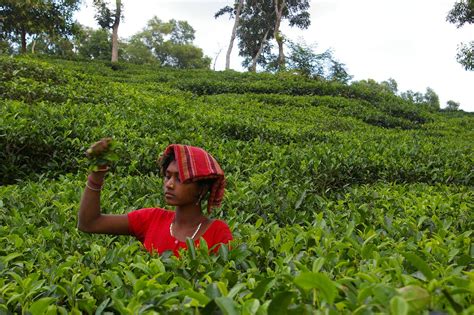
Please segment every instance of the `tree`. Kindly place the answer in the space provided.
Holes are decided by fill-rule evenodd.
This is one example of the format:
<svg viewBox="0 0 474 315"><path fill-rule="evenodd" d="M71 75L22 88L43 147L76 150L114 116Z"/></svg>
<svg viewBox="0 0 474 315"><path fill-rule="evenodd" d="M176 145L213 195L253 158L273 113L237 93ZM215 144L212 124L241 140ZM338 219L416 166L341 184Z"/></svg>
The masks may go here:
<svg viewBox="0 0 474 315"><path fill-rule="evenodd" d="M139 37L132 37L128 43L125 43L122 55L121 56L122 59L132 63L139 64L149 64L158 63L157 59L147 45L141 41Z"/></svg>
<svg viewBox="0 0 474 315"><path fill-rule="evenodd" d="M253 0L246 3L247 4L243 9L239 26L237 29L237 36L239 39L239 55L244 57L243 66L248 68L252 72L256 72L256 68L258 63L265 65L267 61L264 56L271 54L271 45L268 41L273 37L274 21L272 17L274 13L272 2L272 0Z"/></svg>
<svg viewBox="0 0 474 315"><path fill-rule="evenodd" d="M474 0L460 0L454 4L453 8L448 14L446 18L447 21L456 25L457 29L461 27L465 24L470 24L474 23ZM474 70L474 40L466 44L464 43L459 44L456 58L459 63L467 70Z"/></svg>
<svg viewBox="0 0 474 315"><path fill-rule="evenodd" d="M391 92L395 95L398 93L398 84L395 79L391 78L390 78L386 81L381 82L381 85L385 87Z"/></svg>
<svg viewBox="0 0 474 315"><path fill-rule="evenodd" d="M65 36L71 35L74 29L73 14L79 7L80 0L31 0L27 1L9 0L3 0L0 6L1 30L1 39L13 42L19 42L21 53L27 53L27 43L28 37L46 35L50 37Z"/></svg>
<svg viewBox="0 0 474 315"><path fill-rule="evenodd" d="M340 82L346 84L354 77L348 73L345 64L338 61L334 59L331 59L331 63L329 75L327 78L328 80Z"/></svg>
<svg viewBox="0 0 474 315"><path fill-rule="evenodd" d="M466 44L463 43L459 44L457 53L456 58L458 62L459 63L463 66L465 70L474 70L474 41L472 41Z"/></svg>
<svg viewBox="0 0 474 315"><path fill-rule="evenodd" d="M284 38L280 30L282 19L288 19L290 27L296 26L302 29L308 28L310 24L310 16L308 10L310 6L309 4L309 0L273 0L274 11L275 14L273 18L275 25L273 30L274 34L273 35L278 45L279 54L278 55L278 69L282 71L285 67L285 57L283 48L284 46Z"/></svg>
<svg viewBox="0 0 474 315"><path fill-rule="evenodd" d="M129 42L127 49L128 54L127 58L143 61L148 60L150 56L145 53L143 49L145 46L152 56L164 66L180 68L209 68L211 62L210 58L203 55L202 49L196 47L192 44L195 32L191 25L185 21L178 21L173 19L167 22L163 22L158 17L153 17L142 31L134 35ZM141 56L133 55L138 52Z"/></svg>
<svg viewBox="0 0 474 315"><path fill-rule="evenodd" d="M307 77L318 78L326 78L325 70L328 66L328 60L331 60L332 53L329 49L319 54L315 52L316 44L310 45L307 44L302 40L298 42L288 41L287 43L289 50L289 54L287 59L288 65L288 70L294 71Z"/></svg>
<svg viewBox="0 0 474 315"><path fill-rule="evenodd" d="M234 3L234 8L227 6L221 9L215 14L215 18L217 18L222 15L226 13L227 13L232 17L234 18L234 23L231 35L229 46L227 50L226 57L226 62L225 69L228 70L230 69L230 58L233 47L237 32L237 29L239 25L240 19L240 14L244 5L244 0L239 0Z"/></svg>
<svg viewBox="0 0 474 315"><path fill-rule="evenodd" d="M402 92L400 96L405 100L415 104L420 104L424 103L424 98L423 94L419 92L415 92L411 90L407 90L406 92Z"/></svg>
<svg viewBox="0 0 474 315"><path fill-rule="evenodd" d="M110 34L109 30L101 28L102 29L93 29L89 27L81 27L80 31L77 33L76 38L77 42L76 46L77 52L79 56L86 59L105 60L110 60L111 56L112 44L110 40Z"/></svg>
<svg viewBox="0 0 474 315"><path fill-rule="evenodd" d="M74 50L74 44L71 38L64 37L60 36L55 36L53 37L45 35L41 35L39 36L35 36L33 40L27 45L27 49L33 53L37 53L51 55L59 56L63 58L73 58L76 54Z"/></svg>
<svg viewBox="0 0 474 315"><path fill-rule="evenodd" d="M447 105L446 110L451 111L457 111L459 109L460 105L461 104L452 100L449 100L447 103Z"/></svg>
<svg viewBox="0 0 474 315"><path fill-rule="evenodd" d="M112 43L111 62L118 62L118 52L119 48L118 33L119 24L122 17L122 4L121 0L115 0L115 10L110 10L108 0L94 0L93 2L95 7L97 11L95 17L99 25L104 29L112 29Z"/></svg>
<svg viewBox="0 0 474 315"><path fill-rule="evenodd" d="M289 54L287 60L288 70L290 70L311 78L322 79L341 82L346 84L353 78L348 73L344 64L334 59L332 50L327 50L321 53L317 53L314 51L317 45L309 45L302 41L296 42L288 41ZM278 67L278 63L276 62L272 65L277 71Z"/></svg>
<svg viewBox="0 0 474 315"><path fill-rule="evenodd" d="M431 109L438 110L440 109L440 106L439 97L435 91L429 87L427 87L426 90L424 97L424 101Z"/></svg>
<svg viewBox="0 0 474 315"><path fill-rule="evenodd" d="M429 87L427 87L426 90L425 94L423 94L419 92L414 92L411 90L405 91L407 92L402 92L400 96L404 99L412 103L420 105L424 105L428 107L429 109L434 110L439 110L440 108L439 97L435 91Z"/></svg>

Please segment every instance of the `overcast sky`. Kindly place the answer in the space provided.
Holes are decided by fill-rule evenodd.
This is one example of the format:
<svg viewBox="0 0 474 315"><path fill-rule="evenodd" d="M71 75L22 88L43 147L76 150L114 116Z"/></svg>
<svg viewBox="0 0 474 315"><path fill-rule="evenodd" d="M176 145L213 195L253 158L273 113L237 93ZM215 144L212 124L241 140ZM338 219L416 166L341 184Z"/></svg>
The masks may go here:
<svg viewBox="0 0 474 315"><path fill-rule="evenodd" d="M397 80L399 91L411 90L425 93L427 87L431 88L439 95L441 107L445 107L447 100L453 100L460 103L463 110L474 112L474 71L466 71L455 60L457 44L474 40L474 25L466 25L459 29L454 25L446 22L445 17L456 1L449 0L310 0L311 27L306 30L284 27L283 34L293 40L303 39L307 44L317 44L317 53L331 48L339 61L345 63L350 74L354 76L354 80L373 79L379 82L392 78ZM215 70L224 70L225 54L228 44L233 23L226 15L214 20L214 13L223 6L232 4L234 0L123 0L125 20L119 26L119 37L126 38L140 31L154 15L166 21L172 18L179 20L186 20L196 31L195 45L203 49L205 54L214 60L218 55ZM75 17L82 24L96 28L98 27L93 18L94 11L90 0L85 0L81 10ZM243 72L235 45L231 62L231 68Z"/></svg>

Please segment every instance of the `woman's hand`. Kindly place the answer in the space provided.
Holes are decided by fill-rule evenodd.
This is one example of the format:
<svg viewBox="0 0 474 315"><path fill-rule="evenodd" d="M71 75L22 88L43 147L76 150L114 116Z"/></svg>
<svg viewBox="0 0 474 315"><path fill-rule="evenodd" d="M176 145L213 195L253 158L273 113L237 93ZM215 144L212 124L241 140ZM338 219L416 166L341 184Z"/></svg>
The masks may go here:
<svg viewBox="0 0 474 315"><path fill-rule="evenodd" d="M105 170L103 169L108 169L108 165L112 162L117 161L119 157L115 150L116 148L116 144L112 138L108 137L100 140L91 145L91 147L86 151L86 155L89 159L91 167L91 170L95 172Z"/></svg>
<svg viewBox="0 0 474 315"><path fill-rule="evenodd" d="M91 146L86 152L86 156L91 159L94 158L99 157L108 151L109 148L112 141L112 138L108 137L107 138L103 138L100 140L91 145Z"/></svg>

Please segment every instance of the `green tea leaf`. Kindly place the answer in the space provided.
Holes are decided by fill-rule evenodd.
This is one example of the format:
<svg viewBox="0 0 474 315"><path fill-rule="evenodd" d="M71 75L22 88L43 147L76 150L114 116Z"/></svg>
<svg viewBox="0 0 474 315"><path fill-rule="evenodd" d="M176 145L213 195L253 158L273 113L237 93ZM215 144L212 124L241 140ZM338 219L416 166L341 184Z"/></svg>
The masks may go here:
<svg viewBox="0 0 474 315"><path fill-rule="evenodd" d="M317 289L323 298L330 304L332 304L337 295L337 289L333 281L328 278L325 274L319 273L308 272L306 273L302 273L294 279L295 284L301 288L306 291L313 289Z"/></svg>
<svg viewBox="0 0 474 315"><path fill-rule="evenodd" d="M392 314L401 315L407 315L409 310L409 306L408 304L402 297L398 296L394 296L390 301L390 310Z"/></svg>
<svg viewBox="0 0 474 315"><path fill-rule="evenodd" d="M434 276L428 265L425 261L415 254L406 252L403 255L411 264L421 272L422 272L425 277L429 280L433 280Z"/></svg>
<svg viewBox="0 0 474 315"><path fill-rule="evenodd" d="M223 313L225 315L238 315L239 313L236 306L235 302L230 298L226 297L219 297L215 299L215 301L219 308Z"/></svg>
<svg viewBox="0 0 474 315"><path fill-rule="evenodd" d="M282 315L287 314L288 310L288 306L289 306L294 296L294 293L289 291L284 291L286 292L279 292L272 300L269 305L268 309L268 313L271 314Z"/></svg>
<svg viewBox="0 0 474 315"><path fill-rule="evenodd" d="M36 315L43 314L45 313L49 305L53 304L56 300L55 298L49 297L44 297L34 302L30 305L29 310L30 311L32 315Z"/></svg>

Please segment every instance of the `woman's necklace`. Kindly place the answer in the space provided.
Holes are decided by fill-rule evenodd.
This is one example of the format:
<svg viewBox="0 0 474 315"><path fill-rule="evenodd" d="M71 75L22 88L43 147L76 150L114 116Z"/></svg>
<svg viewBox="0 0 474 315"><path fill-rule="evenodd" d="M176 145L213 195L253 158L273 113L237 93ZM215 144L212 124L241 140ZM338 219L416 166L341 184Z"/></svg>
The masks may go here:
<svg viewBox="0 0 474 315"><path fill-rule="evenodd" d="M194 239L194 238L197 234L201 227L202 223L203 222L200 222L195 231L191 237L191 239L195 240ZM173 221L170 225L170 235L174 237L175 238L173 231L173 226L174 222Z"/></svg>

